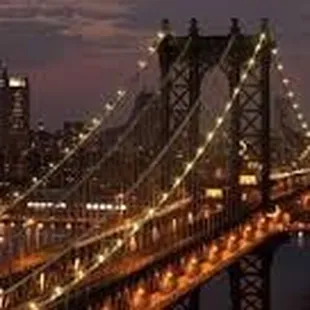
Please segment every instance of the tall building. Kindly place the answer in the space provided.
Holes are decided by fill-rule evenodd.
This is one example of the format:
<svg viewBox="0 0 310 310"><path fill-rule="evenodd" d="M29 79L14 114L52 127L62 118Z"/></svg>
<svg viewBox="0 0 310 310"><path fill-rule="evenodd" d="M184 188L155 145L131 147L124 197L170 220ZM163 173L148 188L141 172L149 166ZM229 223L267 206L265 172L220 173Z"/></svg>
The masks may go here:
<svg viewBox="0 0 310 310"><path fill-rule="evenodd" d="M0 83L0 145L2 152L3 167L2 171L4 179L14 184L23 182L27 176L27 163L24 155L29 147L30 117L29 81L27 77L16 75L9 75L6 66L2 65L2 69Z"/></svg>

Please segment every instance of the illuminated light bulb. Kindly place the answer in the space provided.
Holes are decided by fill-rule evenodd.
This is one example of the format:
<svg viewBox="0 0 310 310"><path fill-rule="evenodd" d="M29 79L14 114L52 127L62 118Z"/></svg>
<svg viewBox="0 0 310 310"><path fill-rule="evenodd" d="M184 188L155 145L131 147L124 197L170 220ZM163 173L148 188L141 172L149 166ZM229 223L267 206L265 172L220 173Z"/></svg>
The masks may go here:
<svg viewBox="0 0 310 310"><path fill-rule="evenodd" d="M153 217L155 213L155 210L152 208L151 207L148 211L148 215L151 217Z"/></svg>
<svg viewBox="0 0 310 310"><path fill-rule="evenodd" d="M266 39L266 34L265 33L261 33L260 38L262 41Z"/></svg>
<svg viewBox="0 0 310 310"><path fill-rule="evenodd" d="M310 138L310 131L307 131L306 133L306 137Z"/></svg>
<svg viewBox="0 0 310 310"><path fill-rule="evenodd" d="M224 109L225 113L229 112L229 111L231 108L233 103L231 102L233 101L229 101L226 105L225 107L225 111Z"/></svg>
<svg viewBox="0 0 310 310"><path fill-rule="evenodd" d="M247 78L248 74L247 76L247 73L243 73L241 77L241 81L244 82Z"/></svg>
<svg viewBox="0 0 310 310"><path fill-rule="evenodd" d="M94 126L98 126L100 124L100 120L98 118L94 118L92 119L92 123Z"/></svg>
<svg viewBox="0 0 310 310"><path fill-rule="evenodd" d="M29 302L28 307L30 310L38 310L39 309L38 305L34 302Z"/></svg>
<svg viewBox="0 0 310 310"><path fill-rule="evenodd" d="M253 58L251 58L248 63L248 64L250 67L254 65L255 63L255 59Z"/></svg>
<svg viewBox="0 0 310 310"><path fill-rule="evenodd" d="M178 186L181 182L182 181L181 178L176 178L174 185L174 187Z"/></svg>
<svg viewBox="0 0 310 310"><path fill-rule="evenodd" d="M116 243L117 248L118 247L121 247L123 245L124 241L120 238L119 238Z"/></svg>
<svg viewBox="0 0 310 310"><path fill-rule="evenodd" d="M294 102L293 107L295 110L299 108L299 106L296 102L295 104Z"/></svg>
<svg viewBox="0 0 310 310"><path fill-rule="evenodd" d="M40 230L44 228L44 224L42 223L38 223L37 226L38 229Z"/></svg>
<svg viewBox="0 0 310 310"><path fill-rule="evenodd" d="M83 270L79 270L77 273L77 275L76 275L79 280L83 279L85 276L85 272L84 274Z"/></svg>
<svg viewBox="0 0 310 310"><path fill-rule="evenodd" d="M35 220L32 218L30 218L26 220L24 224L24 226L28 227L26 226L33 226L31 225L35 224Z"/></svg>
<svg viewBox="0 0 310 310"><path fill-rule="evenodd" d="M37 177L33 177L32 180L33 183L37 183L38 182L38 178Z"/></svg>
<svg viewBox="0 0 310 310"><path fill-rule="evenodd" d="M277 55L278 53L278 49L277 48L273 48L275 49L271 49L273 50L271 51L273 55Z"/></svg>
<svg viewBox="0 0 310 310"><path fill-rule="evenodd" d="M213 131L209 133L207 137L207 140L210 141L213 139L214 133Z"/></svg>
<svg viewBox="0 0 310 310"><path fill-rule="evenodd" d="M197 150L197 156L201 156L203 154L204 150L204 148L203 147L199 147Z"/></svg>
<svg viewBox="0 0 310 310"><path fill-rule="evenodd" d="M156 52L156 48L153 46L149 46L148 49L149 53L152 54Z"/></svg>
<svg viewBox="0 0 310 310"><path fill-rule="evenodd" d="M193 163L191 162L189 163L187 163L186 167L186 171L190 171L193 167Z"/></svg>
<svg viewBox="0 0 310 310"><path fill-rule="evenodd" d="M18 198L20 195L21 194L17 191L14 191L13 193L13 197Z"/></svg>
<svg viewBox="0 0 310 310"><path fill-rule="evenodd" d="M133 225L133 229L136 233L138 231L140 227L139 223L135 222Z"/></svg>
<svg viewBox="0 0 310 310"><path fill-rule="evenodd" d="M66 226L66 227L67 230L71 230L72 228L72 224L71 223L67 223Z"/></svg>
<svg viewBox="0 0 310 310"><path fill-rule="evenodd" d="M104 255L100 254L97 256L97 260L99 264L102 264L103 263L105 259Z"/></svg>
<svg viewBox="0 0 310 310"><path fill-rule="evenodd" d="M285 77L282 81L284 85L288 85L289 84L289 80L286 78Z"/></svg>
<svg viewBox="0 0 310 310"><path fill-rule="evenodd" d="M278 64L277 69L280 71L282 71L284 68L282 64Z"/></svg>
<svg viewBox="0 0 310 310"><path fill-rule="evenodd" d="M50 161L49 166L50 168L54 168L55 166L55 164L51 162Z"/></svg>
<svg viewBox="0 0 310 310"><path fill-rule="evenodd" d="M164 39L166 35L165 34L164 32L160 31L158 31L157 34L158 39L162 40L163 39Z"/></svg>
<svg viewBox="0 0 310 310"><path fill-rule="evenodd" d="M298 119L301 120L302 120L304 116L303 115L302 113L298 113L297 116Z"/></svg>
<svg viewBox="0 0 310 310"><path fill-rule="evenodd" d="M144 69L147 67L147 62L142 60L139 60L138 63L138 67L143 70Z"/></svg>
<svg viewBox="0 0 310 310"><path fill-rule="evenodd" d="M113 109L113 105L109 103L107 103L106 102L105 107L107 111L112 111Z"/></svg>
<svg viewBox="0 0 310 310"><path fill-rule="evenodd" d="M121 89L117 91L117 96L118 94L119 98L123 98L126 94L126 91L125 90L121 90Z"/></svg>
<svg viewBox="0 0 310 310"><path fill-rule="evenodd" d="M223 117L219 117L217 120L217 125L219 126L223 123L224 119Z"/></svg>
<svg viewBox="0 0 310 310"><path fill-rule="evenodd" d="M64 154L65 152L66 154L70 152L70 150L67 146L64 150Z"/></svg>
<svg viewBox="0 0 310 310"><path fill-rule="evenodd" d="M256 45L255 49L255 53L259 52L259 50L260 50L262 46L260 42L259 44Z"/></svg>
<svg viewBox="0 0 310 310"><path fill-rule="evenodd" d="M74 263L74 270L78 271L77 270L79 269L80 263L80 258L75 258Z"/></svg>
<svg viewBox="0 0 310 310"><path fill-rule="evenodd" d="M289 91L287 95L288 95L289 98L293 98L294 97L294 93L291 91Z"/></svg>
<svg viewBox="0 0 310 310"><path fill-rule="evenodd" d="M168 193L163 193L162 196L162 200L164 200L164 201L168 199Z"/></svg>
<svg viewBox="0 0 310 310"><path fill-rule="evenodd" d="M308 124L305 122L302 123L302 128L305 129L309 128L308 127Z"/></svg>
<svg viewBox="0 0 310 310"><path fill-rule="evenodd" d="M85 139L86 135L84 133L80 133L79 135L79 139L81 139L81 140Z"/></svg>
<svg viewBox="0 0 310 310"><path fill-rule="evenodd" d="M56 286L54 289L54 293L56 297L57 297L63 294L63 288L60 286Z"/></svg>

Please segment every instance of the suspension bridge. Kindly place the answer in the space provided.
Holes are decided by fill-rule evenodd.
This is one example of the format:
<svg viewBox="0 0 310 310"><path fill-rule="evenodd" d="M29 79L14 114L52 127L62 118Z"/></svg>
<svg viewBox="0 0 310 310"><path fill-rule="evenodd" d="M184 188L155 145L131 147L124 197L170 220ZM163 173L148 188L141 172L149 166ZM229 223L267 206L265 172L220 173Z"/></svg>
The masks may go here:
<svg viewBox="0 0 310 310"><path fill-rule="evenodd" d="M192 19L187 33L182 36L175 35L168 20L162 21L162 28L151 41L144 59L137 60L137 71L123 81L123 85L103 98L101 110L86 122L70 147L64 147L61 158L55 162L50 162L41 175L33 175L27 184L4 194L0 211L0 246L1 250L0 275L0 309L166 309L181 306L185 309L199 309L199 288L224 269L229 272L232 309L270 309L270 271L273 255L279 246L285 242L294 231L310 231L309 187L310 183L309 153L310 149L310 130L300 102L293 90L292 80L286 76L279 46L267 20L262 20L256 33L248 34L239 26L238 19L232 19L230 29L223 35L202 34L196 20ZM103 150L91 151L106 128L116 120L124 118L124 111L135 110ZM144 93L140 82L146 72L153 76L160 75L156 92ZM132 109L137 98L143 103Z"/></svg>

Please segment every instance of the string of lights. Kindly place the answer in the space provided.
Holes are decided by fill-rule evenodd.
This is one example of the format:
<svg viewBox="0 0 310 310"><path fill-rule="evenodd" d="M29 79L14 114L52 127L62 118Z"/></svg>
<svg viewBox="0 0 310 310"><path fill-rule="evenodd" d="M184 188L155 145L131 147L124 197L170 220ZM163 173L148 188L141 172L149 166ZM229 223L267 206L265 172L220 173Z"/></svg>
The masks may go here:
<svg viewBox="0 0 310 310"><path fill-rule="evenodd" d="M65 194L58 198L58 203L65 200L69 195L73 192L86 180L116 152L132 131L135 127L144 113L150 108L155 99L159 99L159 95L157 91L148 99L148 103L143 106L143 107L131 122L130 124L120 136L111 148L101 156L100 160L84 174L82 178L68 189ZM20 281L15 284L6 290L5 293L7 294L13 291L33 277L40 273L54 262L61 258L61 257L69 252L78 243L91 235L96 228L94 228L79 236L74 240L70 240L70 246L63 251L59 253L54 257L46 263L38 268L33 272L25 277ZM175 61L170 70L162 82L162 86L169 82L174 67L177 66L184 57L187 52L191 41L190 37L185 44L184 47L179 56ZM36 224L36 221L31 221L31 224L26 227L30 227ZM105 222L105 218L104 220L100 221L99 225L101 225Z"/></svg>
<svg viewBox="0 0 310 310"><path fill-rule="evenodd" d="M303 133L305 138L310 138L309 124L306 119L301 107L296 98L296 95L293 89L292 82L287 76L284 71L284 67L283 63L279 54L279 47L272 49L272 53L277 71L279 75L282 86L286 97L288 101L291 106L291 108L294 112L295 117L298 122L299 126ZM310 143L300 155L298 158L299 162L304 159L309 155L310 149ZM292 166L296 166L296 162L292 162Z"/></svg>
<svg viewBox="0 0 310 310"><path fill-rule="evenodd" d="M256 58L261 49L267 35L263 32L260 33L258 42L256 45L252 56L249 60L246 67L242 73L239 85L234 90L231 98L227 103L221 116L217 118L214 126L211 131L206 133L205 141L197 150L195 155L191 162L187 163L184 170L175 180L169 191L162 194L162 197L155 207L151 207L138 219L131 223L131 228L122 238L118 238L113 246L104 254L98 253L96 262L84 271L82 270L76 278L65 286L56 286L51 294L47 299L29 303L29 309L39 309L53 302L67 293L78 283L79 283L84 279L86 275L91 273L104 263L116 252L121 249L124 244L133 236L149 221L153 219L155 215L167 201L169 198L180 185L188 174L191 172L197 162L205 152L205 150L213 140L216 133L222 125L239 93L247 78L251 70L256 63Z"/></svg>
<svg viewBox="0 0 310 310"><path fill-rule="evenodd" d="M39 178L34 176L32 179L32 184L22 192L14 191L11 195L14 200L0 210L0 216L3 216L5 213L14 208L26 198L40 186L50 179L55 173L60 168L92 137L94 133L98 131L106 119L111 117L117 110L127 95L127 90L124 88L119 88L117 91L107 96L103 103L105 108L96 116L92 117L90 121L86 122L87 124L78 135L78 140L71 148L67 147L63 148L62 152L64 155L58 162L49 164L49 169ZM122 84L129 84L138 76L148 68L151 59L155 54L162 41L166 36L166 32L158 31L152 44L148 48L148 57L144 60L137 60L137 71L125 82Z"/></svg>
<svg viewBox="0 0 310 310"><path fill-rule="evenodd" d="M135 189L139 187L159 163L171 148L172 144L179 138L183 131L190 121L192 117L196 111L200 106L200 97L195 102L190 109L188 113L182 122L169 140L168 142L148 168L143 172L133 186L132 186L124 193L124 197L130 196L135 190ZM232 37L229 41L225 50L219 60L218 64L221 65L227 57L235 40L235 37ZM215 71L213 71L210 77L210 81L208 86L212 88L214 80L215 74L214 76Z"/></svg>

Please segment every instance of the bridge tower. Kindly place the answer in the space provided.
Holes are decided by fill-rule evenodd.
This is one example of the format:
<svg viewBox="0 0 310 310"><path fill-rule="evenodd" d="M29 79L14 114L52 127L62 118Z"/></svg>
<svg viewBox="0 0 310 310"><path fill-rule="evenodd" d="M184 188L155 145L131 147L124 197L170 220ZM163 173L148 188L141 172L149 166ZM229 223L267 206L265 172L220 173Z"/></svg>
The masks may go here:
<svg viewBox="0 0 310 310"><path fill-rule="evenodd" d="M267 210L274 210L270 198L271 183L269 177L271 168L270 133L270 71L272 42L268 28L268 20L262 19L261 30L266 36L255 62L231 110L229 134L230 149L229 154L228 189L226 205L226 222L222 230L231 228L244 218L250 216L250 210L243 203L241 198L243 188L241 180L242 174L249 174L255 177L259 190L260 208ZM259 39L259 35L244 35L239 28L238 21L235 17L232 21L230 34L222 36L201 36L198 30L197 21L192 19L188 36L180 36L174 37L169 34L169 21L164 19L163 30L168 34L162 43L158 51L160 64L162 85L162 95L161 99L162 109L161 119L162 137L161 145L165 145L190 108L199 97L203 78L206 72L216 64L223 53L230 39L234 37L233 43L222 69L227 79L231 94L239 84L243 70L247 66L247 62L253 54ZM273 249L275 247L268 245L268 251L264 248L243 258L230 269L231 287L233 310L257 309L269 310L269 274ZM199 131L198 110L197 115L192 119L188 133L188 152L191 156L198 146ZM172 167L172 158L169 158L163 170L163 189L171 183ZM197 196L197 176L191 175L189 187L194 197ZM246 161L240 154L240 141L246 141L248 148ZM249 162L255 162L257 168L253 171L249 170ZM172 65L176 59L181 59L179 67L174 69ZM199 298L196 291L190 303L198 304L193 299ZM171 68L174 74L167 76ZM255 272L255 282L251 281ZM182 50L187 52L180 56Z"/></svg>
<svg viewBox="0 0 310 310"><path fill-rule="evenodd" d="M200 39L199 32L196 19L193 18L190 23L189 34L184 37L175 37L170 34L170 27L169 22L166 18L162 22L162 30L166 33L166 37L163 41L158 50L161 75L161 102L162 106L161 113L161 135L162 139L160 145L162 147L166 145L169 139L188 113L191 108L199 97L202 78L203 78L200 61L202 49ZM186 149L181 150L183 156L192 159L198 146L199 128L199 109L197 109L191 119L190 125L184 137ZM163 167L162 176L162 189L168 188L172 181L173 171L172 165L173 159L171 154L167 159ZM190 188L193 189L196 178L193 172L188 183ZM178 66L173 65L178 58Z"/></svg>

